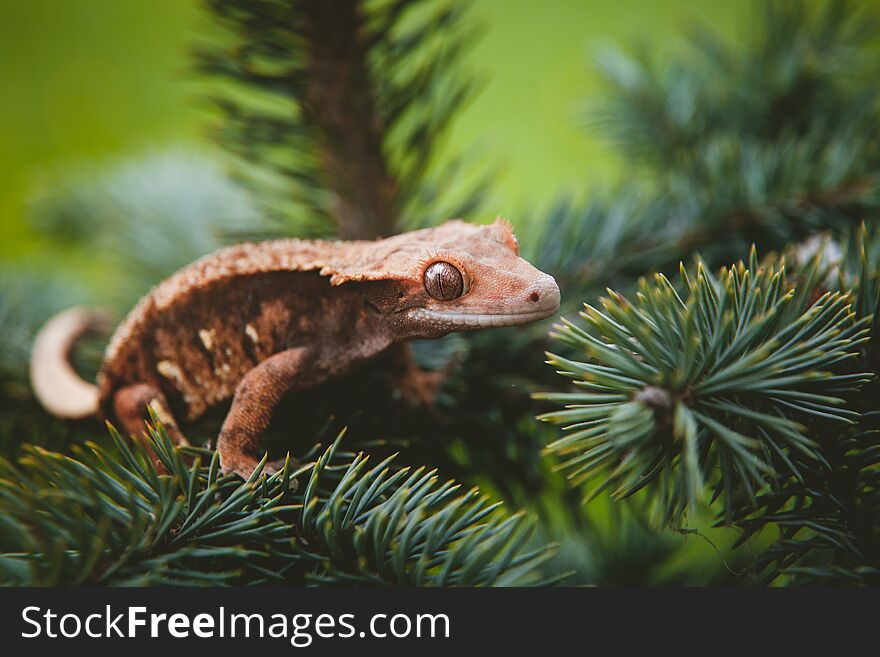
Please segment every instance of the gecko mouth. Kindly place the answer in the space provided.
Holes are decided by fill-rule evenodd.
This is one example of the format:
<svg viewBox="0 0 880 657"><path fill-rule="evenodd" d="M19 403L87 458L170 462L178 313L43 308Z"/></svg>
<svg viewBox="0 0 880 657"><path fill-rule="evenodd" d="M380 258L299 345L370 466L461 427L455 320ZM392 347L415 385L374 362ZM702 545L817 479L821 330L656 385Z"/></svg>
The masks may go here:
<svg viewBox="0 0 880 657"><path fill-rule="evenodd" d="M426 320L431 320L449 325L462 326L477 328L501 327L518 325L540 320L552 316L557 311L558 306L545 308L541 310L521 313L473 313L439 312L421 308L412 310L411 314L415 318Z"/></svg>

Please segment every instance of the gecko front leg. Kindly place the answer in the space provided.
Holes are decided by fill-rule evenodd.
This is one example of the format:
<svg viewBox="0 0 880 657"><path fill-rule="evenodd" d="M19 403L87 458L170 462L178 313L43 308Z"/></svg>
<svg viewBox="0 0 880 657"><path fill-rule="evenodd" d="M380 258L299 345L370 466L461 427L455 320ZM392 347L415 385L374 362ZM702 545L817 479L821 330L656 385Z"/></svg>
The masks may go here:
<svg viewBox="0 0 880 657"><path fill-rule="evenodd" d="M221 428L217 444L222 470L227 473L234 472L247 479L259 463L262 453L259 447L261 436L268 427L274 408L284 395L294 390L310 387L324 380L327 376L318 365L310 350L301 347L287 350L271 356L248 372L239 383L236 389L230 410Z"/></svg>
<svg viewBox="0 0 880 657"><path fill-rule="evenodd" d="M427 407L433 407L436 398L444 383L460 364L460 359L457 355L452 357L441 369L434 371L422 369L416 361L410 343L404 343L393 346L392 354L390 378L392 386L400 393L404 400L413 405L420 404Z"/></svg>

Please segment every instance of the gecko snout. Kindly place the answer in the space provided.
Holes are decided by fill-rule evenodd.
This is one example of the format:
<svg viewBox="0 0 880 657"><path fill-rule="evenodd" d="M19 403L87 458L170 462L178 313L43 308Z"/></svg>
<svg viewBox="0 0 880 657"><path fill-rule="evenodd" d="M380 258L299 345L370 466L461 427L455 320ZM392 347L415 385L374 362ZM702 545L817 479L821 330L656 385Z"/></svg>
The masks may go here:
<svg viewBox="0 0 880 657"><path fill-rule="evenodd" d="M550 312L554 312L558 309L560 301L560 293L557 285L554 279L550 275L546 275L528 290L526 298L528 303L535 306L535 310L545 310Z"/></svg>

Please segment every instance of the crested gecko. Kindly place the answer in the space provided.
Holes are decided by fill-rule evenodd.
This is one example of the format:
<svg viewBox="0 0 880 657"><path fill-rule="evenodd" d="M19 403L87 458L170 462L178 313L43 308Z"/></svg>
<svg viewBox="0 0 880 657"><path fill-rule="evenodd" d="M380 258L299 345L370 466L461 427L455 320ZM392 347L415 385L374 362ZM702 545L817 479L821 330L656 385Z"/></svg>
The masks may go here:
<svg viewBox="0 0 880 657"><path fill-rule="evenodd" d="M518 244L508 223L501 219L482 227L457 220L375 241L308 241L284 239L226 247L195 262L162 281L137 304L111 336L95 385L80 379L68 362L69 351L80 335L99 321L98 312L76 307L56 315L39 332L32 351L31 376L35 394L48 411L65 418L103 417L116 420L126 432L136 435L143 431L149 405L177 444L186 444L179 422L193 422L214 406L233 400L216 440L222 469L248 478L260 460L260 438L282 396L346 374L396 344L414 339L437 338L455 331L522 324L549 317L557 311L561 299L555 280L519 257Z"/></svg>

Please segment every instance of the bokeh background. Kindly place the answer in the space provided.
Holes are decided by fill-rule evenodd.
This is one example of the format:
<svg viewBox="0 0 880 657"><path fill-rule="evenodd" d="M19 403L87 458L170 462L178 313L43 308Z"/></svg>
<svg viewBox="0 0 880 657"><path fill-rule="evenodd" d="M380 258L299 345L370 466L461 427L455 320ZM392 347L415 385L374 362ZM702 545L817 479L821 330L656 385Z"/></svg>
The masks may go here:
<svg viewBox="0 0 880 657"><path fill-rule="evenodd" d="M185 147L209 152L214 147L205 130L211 112L200 100L189 57L192 46L212 27L198 0L36 0L25 2L3 0L0 4L0 170L0 257L12 260L39 258L56 262L79 258L68 245L46 244L22 220L28 201L58 169L81 167L84 160L98 165L167 148ZM452 122L447 152L473 150L499 167L486 214L501 213L517 223L525 213L547 205L563 191L583 199L594 184L614 180L619 174L619 160L597 132L585 129L590 99L603 90L593 63L594 52L610 43L647 43L658 56L671 49L694 22L703 19L724 34L733 35L746 13L747 4L730 0L698 4L684 0L548 0L538 3L521 0L477 0L472 15L484 34L466 56L466 67L481 80L481 91Z"/></svg>

